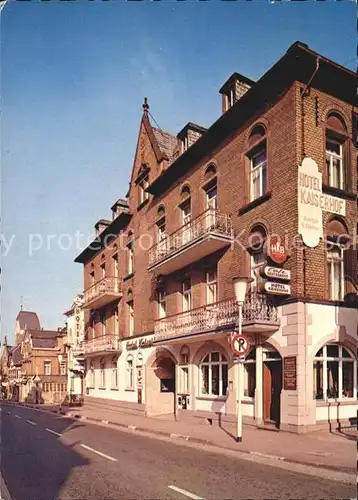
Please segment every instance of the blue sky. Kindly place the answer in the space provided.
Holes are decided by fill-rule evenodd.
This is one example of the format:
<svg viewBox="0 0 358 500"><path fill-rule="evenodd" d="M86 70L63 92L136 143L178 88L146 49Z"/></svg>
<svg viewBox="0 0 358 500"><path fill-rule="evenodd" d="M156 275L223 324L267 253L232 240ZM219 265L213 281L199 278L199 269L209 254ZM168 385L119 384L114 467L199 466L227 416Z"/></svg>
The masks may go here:
<svg viewBox="0 0 358 500"><path fill-rule="evenodd" d="M75 243L76 230L83 233L82 246L92 234L94 223L100 218L110 218L110 205L126 193L134 155L143 97L147 95L151 112L162 129L176 134L189 120L208 127L219 116L221 104L218 89L235 70L257 80L296 40L301 40L320 53L355 70L356 32L354 3L346 1L303 2L233 1L94 1L52 2L30 2L10 1L1 13L1 194L2 236L8 243L13 234L12 244L7 254L2 256L2 335L7 334L12 340L15 320L23 296L24 308L38 312L44 328L56 328L64 323L63 312L70 306L75 293L82 290L82 266L72 262L80 250ZM41 236L33 236L33 253L29 253L30 234Z"/></svg>

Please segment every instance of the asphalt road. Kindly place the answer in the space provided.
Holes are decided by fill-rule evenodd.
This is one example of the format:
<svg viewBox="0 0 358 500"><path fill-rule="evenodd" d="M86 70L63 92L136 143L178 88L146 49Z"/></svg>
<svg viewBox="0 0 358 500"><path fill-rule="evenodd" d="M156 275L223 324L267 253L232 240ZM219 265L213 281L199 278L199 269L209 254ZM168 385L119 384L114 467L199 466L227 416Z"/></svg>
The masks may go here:
<svg viewBox="0 0 358 500"><path fill-rule="evenodd" d="M1 472L12 500L23 500L84 499L88 500L173 499L296 499L355 498L355 486L249 461L125 432L26 408L2 404L1 408Z"/></svg>

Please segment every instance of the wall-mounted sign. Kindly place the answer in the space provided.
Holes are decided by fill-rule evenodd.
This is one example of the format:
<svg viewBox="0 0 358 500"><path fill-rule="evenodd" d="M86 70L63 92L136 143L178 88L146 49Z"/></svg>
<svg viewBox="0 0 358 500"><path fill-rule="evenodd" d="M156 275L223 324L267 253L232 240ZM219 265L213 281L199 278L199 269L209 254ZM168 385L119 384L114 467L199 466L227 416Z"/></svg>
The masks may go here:
<svg viewBox="0 0 358 500"><path fill-rule="evenodd" d="M282 264L288 259L288 254L286 249L284 243L280 237L276 235L268 236L267 247L267 255L270 260L278 264Z"/></svg>
<svg viewBox="0 0 358 500"><path fill-rule="evenodd" d="M267 293L277 295L290 295L291 293L291 286L288 284L279 283L275 282L267 281L264 284L264 289Z"/></svg>
<svg viewBox="0 0 358 500"><path fill-rule="evenodd" d="M291 277L291 272L288 270L282 268L270 266L264 266L261 271L262 276L269 278L274 279L285 281L290 281Z"/></svg>
<svg viewBox="0 0 358 500"><path fill-rule="evenodd" d="M134 350L138 348L137 342L135 341L128 341L126 344L126 349L129 350Z"/></svg>
<svg viewBox="0 0 358 500"><path fill-rule="evenodd" d="M340 215L345 216L346 212L346 201L339 198L327 195L322 193L322 173L319 171L317 163L311 158L306 157L298 169L298 222L299 226L298 231L301 235L304 243L309 247L313 248L317 246L321 238L323 238L323 226L322 211L333 213Z"/></svg>
<svg viewBox="0 0 358 500"><path fill-rule="evenodd" d="M296 360L296 356L292 356L288 357L283 357L283 377L284 381L283 385L284 390L297 390L297 377Z"/></svg>
<svg viewBox="0 0 358 500"><path fill-rule="evenodd" d="M147 339L143 338L138 341L137 340L129 341L126 344L126 349L129 350L135 350L139 348L148 348L153 346L153 342L151 339Z"/></svg>

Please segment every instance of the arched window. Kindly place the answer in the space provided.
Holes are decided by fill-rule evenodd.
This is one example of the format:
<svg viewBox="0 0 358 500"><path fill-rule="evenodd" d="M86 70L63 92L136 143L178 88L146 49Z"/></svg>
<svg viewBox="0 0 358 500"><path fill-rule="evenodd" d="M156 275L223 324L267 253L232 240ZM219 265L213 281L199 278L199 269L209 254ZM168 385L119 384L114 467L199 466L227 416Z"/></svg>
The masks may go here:
<svg viewBox="0 0 358 500"><path fill-rule="evenodd" d="M163 205L162 205L158 208L157 215L156 225L157 229L157 241L159 245L159 251L164 251L166 235L166 224L165 209Z"/></svg>
<svg viewBox="0 0 358 500"><path fill-rule="evenodd" d="M133 369L134 371L133 362L133 356L129 355L126 360L126 388L129 389L134 389L134 374Z"/></svg>
<svg viewBox="0 0 358 500"><path fill-rule="evenodd" d="M250 264L251 276L254 280L251 285L251 291L259 291L261 285L262 279L260 275L260 270L266 262L266 253L265 246L267 238L266 228L261 224L256 224L251 230L248 241L248 250L250 254Z"/></svg>
<svg viewBox="0 0 358 500"><path fill-rule="evenodd" d="M215 166L212 164L206 168L205 175L205 184L203 188L205 192L205 206L207 210L216 211L218 207L217 206L217 183L216 170Z"/></svg>
<svg viewBox="0 0 358 500"><path fill-rule="evenodd" d="M266 130L264 126L260 124L255 126L250 133L248 144L250 149L247 155L249 161L250 183L250 201L252 201L263 196L267 193L268 189L267 157L267 151Z"/></svg>
<svg viewBox="0 0 358 500"><path fill-rule="evenodd" d="M132 274L134 271L134 236L132 231L129 231L128 235L127 252L127 271L128 275Z"/></svg>
<svg viewBox="0 0 358 500"><path fill-rule="evenodd" d="M313 363L313 379L314 393L313 395L316 400L340 400L349 398L353 399L357 399L357 360L347 348L339 344L328 344L323 347L316 353Z"/></svg>
<svg viewBox="0 0 358 500"><path fill-rule="evenodd" d="M113 357L112 359L111 372L111 388L114 389L118 389L118 372L117 361L117 357Z"/></svg>
<svg viewBox="0 0 358 500"><path fill-rule="evenodd" d="M184 345L180 350L179 361L179 388L178 393L183 394L189 394L189 361L190 351L188 346Z"/></svg>
<svg viewBox="0 0 358 500"><path fill-rule="evenodd" d="M100 361L100 386L101 388L105 388L105 362L103 357Z"/></svg>
<svg viewBox="0 0 358 500"><path fill-rule="evenodd" d="M188 185L185 185L182 189L181 194L182 202L180 203L181 221L181 225L183 226L182 233L182 244L189 242L191 238L191 223L190 225L191 219L191 204L190 189Z"/></svg>
<svg viewBox="0 0 358 500"><path fill-rule="evenodd" d="M348 238L348 231L344 223L335 218L332 218L326 227L327 249L327 265L328 287L328 297L332 300L343 300L345 293L345 276L344 253L345 245Z"/></svg>
<svg viewBox="0 0 358 500"><path fill-rule="evenodd" d="M345 149L347 128L341 116L337 112L332 112L328 114L326 121L326 176L329 186L340 189L344 189L346 181Z"/></svg>
<svg viewBox="0 0 358 500"><path fill-rule="evenodd" d="M131 289L129 289L127 293L127 306L128 326L128 335L131 336L134 334L134 303L133 294Z"/></svg>
<svg viewBox="0 0 358 500"><path fill-rule="evenodd" d="M215 396L226 396L228 381L228 362L226 356L219 351L214 351L207 354L202 360L200 364L201 383L200 386L202 395Z"/></svg>
<svg viewBox="0 0 358 500"><path fill-rule="evenodd" d="M216 168L214 164L211 164L206 168L205 172L204 177L205 175L205 179L208 179L216 175Z"/></svg>

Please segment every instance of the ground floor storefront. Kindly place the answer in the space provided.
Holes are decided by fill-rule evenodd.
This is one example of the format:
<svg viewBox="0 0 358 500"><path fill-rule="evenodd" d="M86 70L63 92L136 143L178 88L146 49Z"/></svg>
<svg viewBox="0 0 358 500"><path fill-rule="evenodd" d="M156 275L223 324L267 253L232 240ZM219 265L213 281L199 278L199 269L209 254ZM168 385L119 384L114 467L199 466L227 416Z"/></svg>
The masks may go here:
<svg viewBox="0 0 358 500"><path fill-rule="evenodd" d="M126 403L143 408L146 415L150 416L174 413L179 419L193 413L204 418L236 418L238 395L242 401L244 422L259 426L269 424L283 430L303 432L319 428L335 427L349 423L349 419L356 417L357 409L357 311L353 309L314 304L294 303L280 307L280 327L274 332L247 332L251 347L239 375L240 366L233 362L230 342L230 331L193 332L189 335L169 335L165 338L152 335L123 340L121 352L114 355L106 353L86 359L86 397Z"/></svg>

